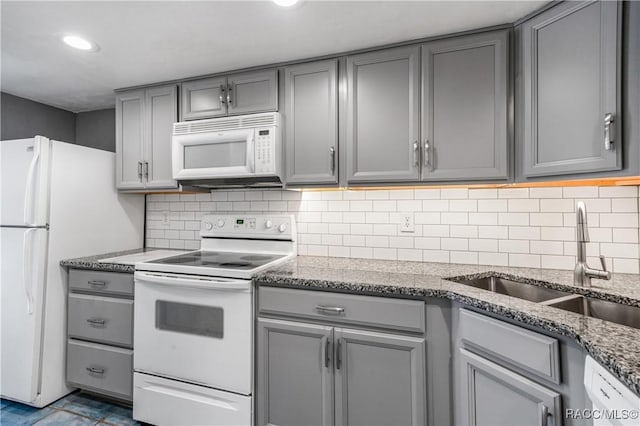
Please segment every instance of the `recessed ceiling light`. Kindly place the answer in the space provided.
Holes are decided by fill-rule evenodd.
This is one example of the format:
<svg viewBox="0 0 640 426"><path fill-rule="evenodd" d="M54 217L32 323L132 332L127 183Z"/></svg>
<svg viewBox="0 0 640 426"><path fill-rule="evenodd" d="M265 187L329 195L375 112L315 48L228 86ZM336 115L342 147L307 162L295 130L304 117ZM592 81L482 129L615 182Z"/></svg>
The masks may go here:
<svg viewBox="0 0 640 426"><path fill-rule="evenodd" d="M272 0L278 5L284 7L289 7L294 5L299 1L297 0Z"/></svg>
<svg viewBox="0 0 640 426"><path fill-rule="evenodd" d="M98 46L96 44L89 41L79 36L75 35L66 35L62 37L62 41L69 46L79 50L90 51L94 51L98 50Z"/></svg>

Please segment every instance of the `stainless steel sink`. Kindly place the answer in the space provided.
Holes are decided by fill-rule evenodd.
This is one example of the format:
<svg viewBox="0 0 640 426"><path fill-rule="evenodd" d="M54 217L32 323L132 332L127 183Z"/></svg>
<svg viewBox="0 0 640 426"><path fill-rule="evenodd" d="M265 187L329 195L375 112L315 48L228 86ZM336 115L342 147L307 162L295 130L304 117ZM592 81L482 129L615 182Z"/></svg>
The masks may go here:
<svg viewBox="0 0 640 426"><path fill-rule="evenodd" d="M565 310L631 327L640 329L640 307L632 306L604 300L580 295L570 295L554 300L549 300L543 303L545 305Z"/></svg>
<svg viewBox="0 0 640 426"><path fill-rule="evenodd" d="M566 296L572 293L526 283L517 281L510 280L494 276L469 280L459 280L455 278L449 278L448 280L462 284L486 290L496 293L502 294L534 302L541 302Z"/></svg>

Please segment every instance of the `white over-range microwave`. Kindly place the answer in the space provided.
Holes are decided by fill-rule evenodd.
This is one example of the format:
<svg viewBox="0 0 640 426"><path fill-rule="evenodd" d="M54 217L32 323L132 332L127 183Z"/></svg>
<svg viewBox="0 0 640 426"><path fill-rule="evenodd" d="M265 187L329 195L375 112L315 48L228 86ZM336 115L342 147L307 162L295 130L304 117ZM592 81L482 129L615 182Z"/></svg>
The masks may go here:
<svg viewBox="0 0 640 426"><path fill-rule="evenodd" d="M172 164L173 178L187 185L208 187L242 185L276 185L282 183L282 139L279 112L257 114L174 123L172 141Z"/></svg>

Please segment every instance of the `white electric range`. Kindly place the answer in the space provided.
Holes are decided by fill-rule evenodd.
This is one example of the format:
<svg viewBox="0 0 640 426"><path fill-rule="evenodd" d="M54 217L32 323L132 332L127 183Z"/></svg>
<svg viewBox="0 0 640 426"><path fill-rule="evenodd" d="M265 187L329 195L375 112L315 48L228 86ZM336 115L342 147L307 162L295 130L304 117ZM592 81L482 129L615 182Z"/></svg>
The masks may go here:
<svg viewBox="0 0 640 426"><path fill-rule="evenodd" d="M201 250L136 264L134 323L134 380L133 415L136 420L154 424L253 425L253 292L251 277L256 273L288 260L296 255L295 221L292 215L240 215L205 215L201 223Z"/></svg>

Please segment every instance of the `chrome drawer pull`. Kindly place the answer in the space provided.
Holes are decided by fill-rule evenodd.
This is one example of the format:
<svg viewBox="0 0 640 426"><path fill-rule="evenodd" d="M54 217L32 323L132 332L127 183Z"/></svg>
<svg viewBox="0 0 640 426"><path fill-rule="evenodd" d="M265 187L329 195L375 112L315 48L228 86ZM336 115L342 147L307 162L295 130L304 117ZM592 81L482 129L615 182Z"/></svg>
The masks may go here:
<svg viewBox="0 0 640 426"><path fill-rule="evenodd" d="M335 315L341 315L345 312L345 308L339 307L335 307L319 305L315 306L315 310L322 314Z"/></svg>
<svg viewBox="0 0 640 426"><path fill-rule="evenodd" d="M105 325L105 321L106 322L104 319L90 318L85 320L87 321L87 322L94 325Z"/></svg>
<svg viewBox="0 0 640 426"><path fill-rule="evenodd" d="M90 367L86 367L86 369L89 373L93 374L102 375L105 373L105 370L101 368Z"/></svg>
<svg viewBox="0 0 640 426"><path fill-rule="evenodd" d="M90 280L89 279L88 284L95 287L105 287L107 283L104 281L94 280Z"/></svg>

